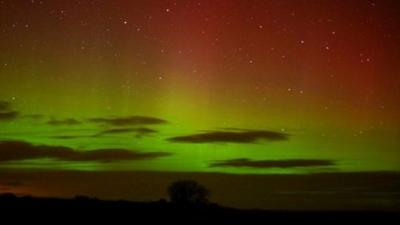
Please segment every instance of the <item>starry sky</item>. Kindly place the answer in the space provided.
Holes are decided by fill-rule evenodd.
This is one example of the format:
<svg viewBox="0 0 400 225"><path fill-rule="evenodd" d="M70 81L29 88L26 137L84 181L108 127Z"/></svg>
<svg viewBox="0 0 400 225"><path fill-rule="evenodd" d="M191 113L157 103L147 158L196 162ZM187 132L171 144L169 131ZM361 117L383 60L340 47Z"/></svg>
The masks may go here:
<svg viewBox="0 0 400 225"><path fill-rule="evenodd" d="M243 1L229 0L178 1L76 0L0 0L0 170L11 172L36 169L50 171L99 172L137 171L204 173L275 175L304 175L316 173L400 172L400 67L398 61L400 57L400 4L393 0L353 0L349 1L329 0L306 1L256 0ZM3 184L3 188L13 191L18 187Z"/></svg>

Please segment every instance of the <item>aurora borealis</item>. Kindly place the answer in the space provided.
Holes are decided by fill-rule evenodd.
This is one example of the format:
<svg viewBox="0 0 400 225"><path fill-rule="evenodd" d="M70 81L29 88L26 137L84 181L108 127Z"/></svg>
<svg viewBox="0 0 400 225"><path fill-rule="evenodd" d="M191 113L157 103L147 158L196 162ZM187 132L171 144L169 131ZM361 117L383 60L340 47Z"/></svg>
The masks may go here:
<svg viewBox="0 0 400 225"><path fill-rule="evenodd" d="M1 0L0 6L0 174L31 170L53 171L122 173L140 171L150 172L223 174L236 175L303 175L319 173L363 173L400 172L400 65L400 4L393 0L309 1L251 0L180 1L158 0L147 1L57 0ZM8 186L0 181L0 190L57 195L57 191L48 192L30 187Z"/></svg>

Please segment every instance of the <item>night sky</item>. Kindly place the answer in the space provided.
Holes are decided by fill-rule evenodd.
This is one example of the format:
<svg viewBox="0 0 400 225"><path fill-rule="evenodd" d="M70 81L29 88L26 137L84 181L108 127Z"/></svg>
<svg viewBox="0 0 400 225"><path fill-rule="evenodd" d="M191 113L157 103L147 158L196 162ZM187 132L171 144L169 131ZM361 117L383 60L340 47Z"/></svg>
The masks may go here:
<svg viewBox="0 0 400 225"><path fill-rule="evenodd" d="M371 195L383 192L382 199L356 197L362 207L372 202L377 207L400 206L400 183L393 184L388 177L400 171L400 3L395 0L317 0L313 1L253 0L176 1L158 0L144 1L113 0L0 0L0 178L0 192L40 195L65 196L82 193L102 198L123 198L135 200L151 200L162 196L160 189L171 180L189 176L205 182L220 202L239 207L275 207L258 200L265 194L261 191L270 184L263 178L277 179L277 186L293 186L293 176L305 182L295 200L318 191L328 191L319 177L353 173L372 182L381 176L388 185L366 191ZM216 181L215 177L228 183L240 177L236 186L258 194L244 198L236 197L234 192L223 193L224 184ZM332 191L363 188L371 184L344 179L349 183ZM102 175L118 184L112 190L99 185ZM277 208L291 208L287 195ZM159 186L152 191L138 191L151 184ZM328 207L342 208L345 203L335 202ZM124 184L129 174L136 178ZM72 186L75 181L83 182L80 186ZM135 192L134 185L142 187Z"/></svg>

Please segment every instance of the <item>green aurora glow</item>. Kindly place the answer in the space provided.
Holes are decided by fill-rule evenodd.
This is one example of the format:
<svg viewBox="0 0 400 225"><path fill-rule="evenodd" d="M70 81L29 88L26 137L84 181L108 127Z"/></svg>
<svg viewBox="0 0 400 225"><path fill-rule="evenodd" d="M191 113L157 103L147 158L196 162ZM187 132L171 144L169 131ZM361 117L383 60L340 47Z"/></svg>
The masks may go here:
<svg viewBox="0 0 400 225"><path fill-rule="evenodd" d="M279 7L276 1L238 4L230 1L221 1L217 4L206 1L195 10L187 11L195 6L195 1L173 4L166 1L103 1L93 5L88 2L60 1L31 4L24 1L16 1L7 7L1 5L0 40L0 99L5 105L3 112L18 111L18 116L11 119L0 119L0 139L21 141L37 145L66 146L79 151L110 148L119 148L144 152L167 152L173 155L153 159L104 162L98 161L66 161L50 157L2 162L1 168L24 168L88 170L145 170L168 171L244 173L305 173L331 171L400 171L399 71L399 29L396 11L382 3L379 14L365 5L359 5L361 14L353 14L355 1L346 2L340 11L327 0L311 9L306 5L290 3L290 7ZM170 138L212 131L240 132L235 129L272 131L289 135L287 140L259 140L249 143L232 143L228 141L203 143L173 142ZM304 167L209 167L212 162L243 158L254 160L294 160L298 159L331 160L335 165ZM160 124L114 125L91 122L90 118L116 118L136 115L159 118L168 122ZM123 128L132 130L99 135L103 130ZM74 124L49 124L50 120L78 121ZM137 128L154 129L148 133L138 134ZM320 17L321 24L313 22ZM263 9L271 9L266 14Z"/></svg>

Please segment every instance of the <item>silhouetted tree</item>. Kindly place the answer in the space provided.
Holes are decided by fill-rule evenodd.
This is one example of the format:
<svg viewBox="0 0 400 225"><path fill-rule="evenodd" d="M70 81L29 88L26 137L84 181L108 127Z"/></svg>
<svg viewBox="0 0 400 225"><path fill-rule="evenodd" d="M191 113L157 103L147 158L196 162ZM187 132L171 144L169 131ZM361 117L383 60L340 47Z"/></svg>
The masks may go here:
<svg viewBox="0 0 400 225"><path fill-rule="evenodd" d="M208 201L208 197L210 196L210 192L207 188L193 180L180 180L174 182L169 186L167 191L168 191L169 196L172 203L181 204L198 204L207 203Z"/></svg>

